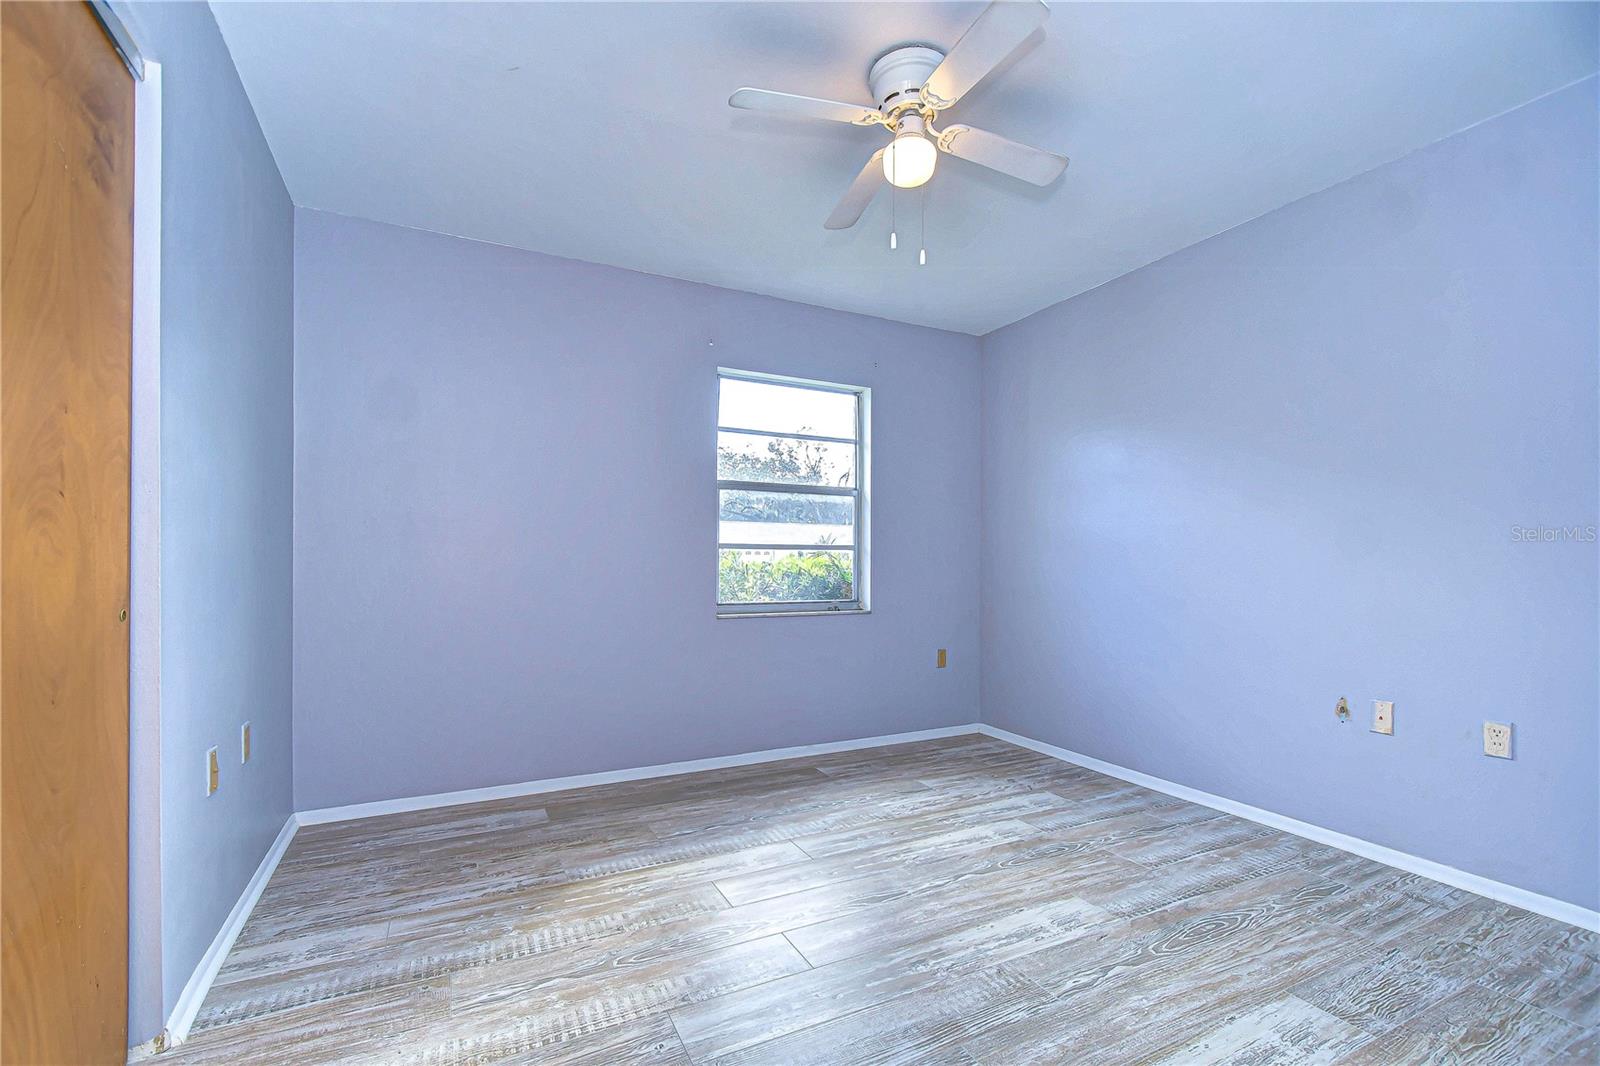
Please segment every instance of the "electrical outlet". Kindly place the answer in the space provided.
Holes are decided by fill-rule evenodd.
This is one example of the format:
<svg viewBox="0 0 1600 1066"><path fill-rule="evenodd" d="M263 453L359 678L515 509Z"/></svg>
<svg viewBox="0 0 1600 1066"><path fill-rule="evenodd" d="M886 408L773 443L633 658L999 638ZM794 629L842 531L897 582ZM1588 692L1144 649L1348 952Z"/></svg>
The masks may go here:
<svg viewBox="0 0 1600 1066"><path fill-rule="evenodd" d="M1373 700L1373 715L1371 731L1380 734L1393 735L1393 721L1394 705L1393 701L1379 700Z"/></svg>
<svg viewBox="0 0 1600 1066"><path fill-rule="evenodd" d="M248 763L251 753L251 726L248 721L241 726L240 751L241 749L241 764Z"/></svg>
<svg viewBox="0 0 1600 1066"><path fill-rule="evenodd" d="M1511 759L1512 728L1510 724L1485 721L1483 729L1483 746L1485 755L1505 759Z"/></svg>
<svg viewBox="0 0 1600 1066"><path fill-rule="evenodd" d="M942 648L937 650L937 668L943 669L947 667L947 650Z"/></svg>
<svg viewBox="0 0 1600 1066"><path fill-rule="evenodd" d="M213 794L218 790L220 773L217 747L211 747L206 754L206 797Z"/></svg>

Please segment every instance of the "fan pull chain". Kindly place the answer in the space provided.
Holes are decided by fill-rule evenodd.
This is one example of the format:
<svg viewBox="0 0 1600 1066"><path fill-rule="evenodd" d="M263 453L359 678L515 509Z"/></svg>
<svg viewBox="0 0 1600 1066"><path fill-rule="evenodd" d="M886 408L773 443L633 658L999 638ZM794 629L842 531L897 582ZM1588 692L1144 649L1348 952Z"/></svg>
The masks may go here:
<svg viewBox="0 0 1600 1066"><path fill-rule="evenodd" d="M897 171L897 154L891 154L891 230L889 238L889 245L891 252L897 248L896 217L897 194L898 186L894 184L894 178Z"/></svg>
<svg viewBox="0 0 1600 1066"><path fill-rule="evenodd" d="M927 260L925 241L926 206L928 186L926 182L920 191L919 200L920 213L919 230L919 265L926 266Z"/></svg>

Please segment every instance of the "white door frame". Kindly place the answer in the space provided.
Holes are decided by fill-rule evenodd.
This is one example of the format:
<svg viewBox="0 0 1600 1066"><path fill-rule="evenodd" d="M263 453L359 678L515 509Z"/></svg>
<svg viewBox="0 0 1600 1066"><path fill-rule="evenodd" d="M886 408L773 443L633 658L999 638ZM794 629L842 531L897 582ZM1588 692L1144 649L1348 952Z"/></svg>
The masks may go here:
<svg viewBox="0 0 1600 1066"><path fill-rule="evenodd" d="M134 78L134 170L130 446L128 908L128 1043L156 1050L165 1045L162 973L160 706L160 640L161 296L162 86L161 65L145 58L140 48L135 12L124 3L90 0L91 7Z"/></svg>

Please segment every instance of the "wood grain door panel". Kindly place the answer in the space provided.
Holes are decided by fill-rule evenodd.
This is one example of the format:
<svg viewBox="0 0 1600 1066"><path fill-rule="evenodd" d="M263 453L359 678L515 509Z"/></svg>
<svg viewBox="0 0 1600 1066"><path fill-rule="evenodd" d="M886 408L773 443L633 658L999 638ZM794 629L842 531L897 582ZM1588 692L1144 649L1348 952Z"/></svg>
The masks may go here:
<svg viewBox="0 0 1600 1066"><path fill-rule="evenodd" d="M133 81L85 4L6 2L0 4L0 224L4 263L0 289L0 743L0 936L0 1060L9 1063L122 1063L126 1054L127 916L128 589Z"/></svg>

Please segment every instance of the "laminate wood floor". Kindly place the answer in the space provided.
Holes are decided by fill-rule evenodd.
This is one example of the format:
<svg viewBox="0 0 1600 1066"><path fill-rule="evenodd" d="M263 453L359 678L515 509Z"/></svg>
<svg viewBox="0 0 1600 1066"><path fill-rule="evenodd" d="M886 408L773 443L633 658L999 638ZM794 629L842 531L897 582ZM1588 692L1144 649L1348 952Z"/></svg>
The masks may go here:
<svg viewBox="0 0 1600 1066"><path fill-rule="evenodd" d="M160 1058L179 1063L997 1063L1594 1063L1600 1048L1600 936L982 737L969 736L305 828L299 832L219 974L188 1041Z"/></svg>

